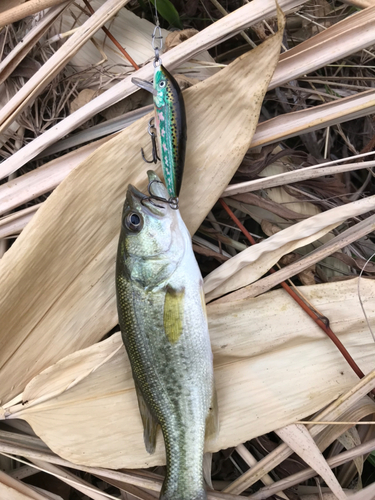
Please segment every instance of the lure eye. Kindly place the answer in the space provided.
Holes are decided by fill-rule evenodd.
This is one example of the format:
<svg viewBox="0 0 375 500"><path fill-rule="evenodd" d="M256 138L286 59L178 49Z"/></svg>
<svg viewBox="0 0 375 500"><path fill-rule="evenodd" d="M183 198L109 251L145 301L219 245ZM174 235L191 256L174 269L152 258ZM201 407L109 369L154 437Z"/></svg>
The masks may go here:
<svg viewBox="0 0 375 500"><path fill-rule="evenodd" d="M159 87L160 88L164 88L166 84L166 83L163 79L161 82L160 80Z"/></svg>
<svg viewBox="0 0 375 500"><path fill-rule="evenodd" d="M125 216L124 220L124 224L127 229L133 232L139 232L142 228L143 224L143 220L140 214L136 212L130 212Z"/></svg>

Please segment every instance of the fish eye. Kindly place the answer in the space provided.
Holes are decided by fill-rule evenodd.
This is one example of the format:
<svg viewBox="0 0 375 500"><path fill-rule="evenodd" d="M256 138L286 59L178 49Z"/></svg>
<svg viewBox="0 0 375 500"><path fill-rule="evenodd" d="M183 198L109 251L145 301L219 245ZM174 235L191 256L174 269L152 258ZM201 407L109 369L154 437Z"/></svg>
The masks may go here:
<svg viewBox="0 0 375 500"><path fill-rule="evenodd" d="M143 224L143 220L140 214L136 212L130 212L125 216L124 220L124 224L126 228L133 232L139 232L142 228Z"/></svg>
<svg viewBox="0 0 375 500"><path fill-rule="evenodd" d="M160 88L164 88L166 84L166 83L163 79L161 82L160 80L159 87Z"/></svg>

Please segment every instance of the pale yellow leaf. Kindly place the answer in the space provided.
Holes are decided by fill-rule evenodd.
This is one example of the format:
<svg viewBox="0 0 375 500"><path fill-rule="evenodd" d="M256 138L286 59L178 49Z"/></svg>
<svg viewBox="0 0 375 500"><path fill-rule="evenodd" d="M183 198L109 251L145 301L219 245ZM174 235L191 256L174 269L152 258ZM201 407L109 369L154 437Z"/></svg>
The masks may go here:
<svg viewBox="0 0 375 500"><path fill-rule="evenodd" d="M322 419L334 419L354 403L357 397L362 398L375 385L374 374L352 389L358 380L337 349L325 335L282 289L257 298L220 305L209 305L207 309L214 360L220 419L220 432L218 438L208 444L208 452L237 445L257 436L292 423L319 410L350 388L349 395L342 396L334 406L336 410L329 409ZM25 419L39 436L60 456L75 463L112 468L132 467L146 467L164 463L164 444L159 435L155 455L148 455L143 444L143 429L130 368L119 333L108 340L68 356L36 377L25 389L23 396L26 404L5 408L4 417ZM332 328L365 372L371 370L375 346L364 322L357 296L357 280L303 287L304 294L322 313L330 318ZM363 295L368 304L375 299L375 282L366 279L363 283ZM368 309L370 323L375 323L375 310ZM318 434L325 426L312 427L312 435ZM259 468L265 473L269 471L259 462ZM239 493L242 489L229 492Z"/></svg>
<svg viewBox="0 0 375 500"><path fill-rule="evenodd" d="M332 471L314 441L312 437L304 425L298 424L293 424L280 429L275 430L276 434L296 453L321 476L339 500L346 500L346 496Z"/></svg>

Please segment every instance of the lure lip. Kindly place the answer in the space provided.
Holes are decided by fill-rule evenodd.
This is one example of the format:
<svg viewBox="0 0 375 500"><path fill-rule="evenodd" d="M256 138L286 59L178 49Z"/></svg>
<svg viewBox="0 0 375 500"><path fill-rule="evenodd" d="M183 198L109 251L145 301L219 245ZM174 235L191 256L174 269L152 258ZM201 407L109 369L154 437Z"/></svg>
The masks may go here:
<svg viewBox="0 0 375 500"><path fill-rule="evenodd" d="M138 78L132 78L131 81L133 84L149 92L155 96L157 95L157 90L155 89L154 88L152 83Z"/></svg>
<svg viewBox="0 0 375 500"><path fill-rule="evenodd" d="M146 197L143 193L133 186L134 185L129 184L128 189L128 193L131 197L137 201L140 201Z"/></svg>

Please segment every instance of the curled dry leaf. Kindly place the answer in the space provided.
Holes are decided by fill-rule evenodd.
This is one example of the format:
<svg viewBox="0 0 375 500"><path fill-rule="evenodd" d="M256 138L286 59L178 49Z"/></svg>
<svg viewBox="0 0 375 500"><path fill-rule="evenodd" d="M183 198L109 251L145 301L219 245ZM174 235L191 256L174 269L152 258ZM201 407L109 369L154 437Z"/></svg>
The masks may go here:
<svg viewBox="0 0 375 500"><path fill-rule="evenodd" d="M348 218L368 212L375 208L375 195L346 205L337 207L311 217L277 233L260 243L249 248L238 254L209 274L204 281L204 286L207 302L220 296L245 286L255 281L267 271L278 261L280 257L298 248L306 245L326 234Z"/></svg>
<svg viewBox="0 0 375 500"><path fill-rule="evenodd" d="M281 228L275 224L273 224L265 219L261 221L261 227L263 232L269 237L281 231Z"/></svg>
<svg viewBox="0 0 375 500"><path fill-rule="evenodd" d="M277 271L270 276L267 276L224 297L218 299L218 302L240 300L246 297L252 297L265 292L285 280L299 273L314 264L319 262L328 257L334 252L362 238L375 230L375 215L370 216L347 229L343 231L336 236L296 262L289 265Z"/></svg>
<svg viewBox="0 0 375 500"><path fill-rule="evenodd" d="M195 29L185 29L180 31L176 31L169 33L165 40L165 52L185 41L198 33L199 32Z"/></svg>
<svg viewBox="0 0 375 500"><path fill-rule="evenodd" d="M117 323L114 280L115 259L122 207L128 184L132 183L145 192L147 187L146 168L139 151L140 146L146 147L145 155L150 155L150 144L147 132L148 114L109 141L73 170L48 199L0 262L1 288L8 293L0 293L0 361L1 401L6 402L22 391L29 380L43 369L70 353L96 342ZM247 150L257 123L261 103L279 56L282 30L256 49L246 54L212 77L185 91L184 95L187 112L188 143L185 173L180 202L182 216L191 232L195 231L232 177ZM15 371L13 367L21 364L25 369Z"/></svg>
<svg viewBox="0 0 375 500"><path fill-rule="evenodd" d="M309 465L321 476L339 500L346 500L347 498L339 483L313 439L312 437L304 425L298 424L294 424L275 431L280 438Z"/></svg>
<svg viewBox="0 0 375 500"><path fill-rule="evenodd" d="M215 451L242 443L252 438L294 422L312 414L355 385L358 380L335 347L325 335L283 290L277 290L254 299L219 305L212 304L207 307L214 360L220 419L220 433L216 441L208 442L208 451ZM64 458L78 464L113 468L132 467L146 467L164 463L164 445L159 437L155 455L148 455L143 444L143 430L129 364L119 333L104 341L68 356L35 377L28 385L22 395L27 404L7 407L4 412L7 417L25 419L52 450ZM375 347L365 324L357 295L357 279L343 283L333 283L303 288L304 294L330 320L332 327L344 344L349 345L357 361L365 372L371 370ZM375 298L375 283L366 279L363 283L362 294L368 305ZM368 390L367 386L352 395L363 398ZM368 313L370 321L375 321L375 311L369 307ZM338 417L331 411L321 420L330 420ZM324 426L314 426L315 436ZM345 404L351 406L354 402L346 397Z"/></svg>

